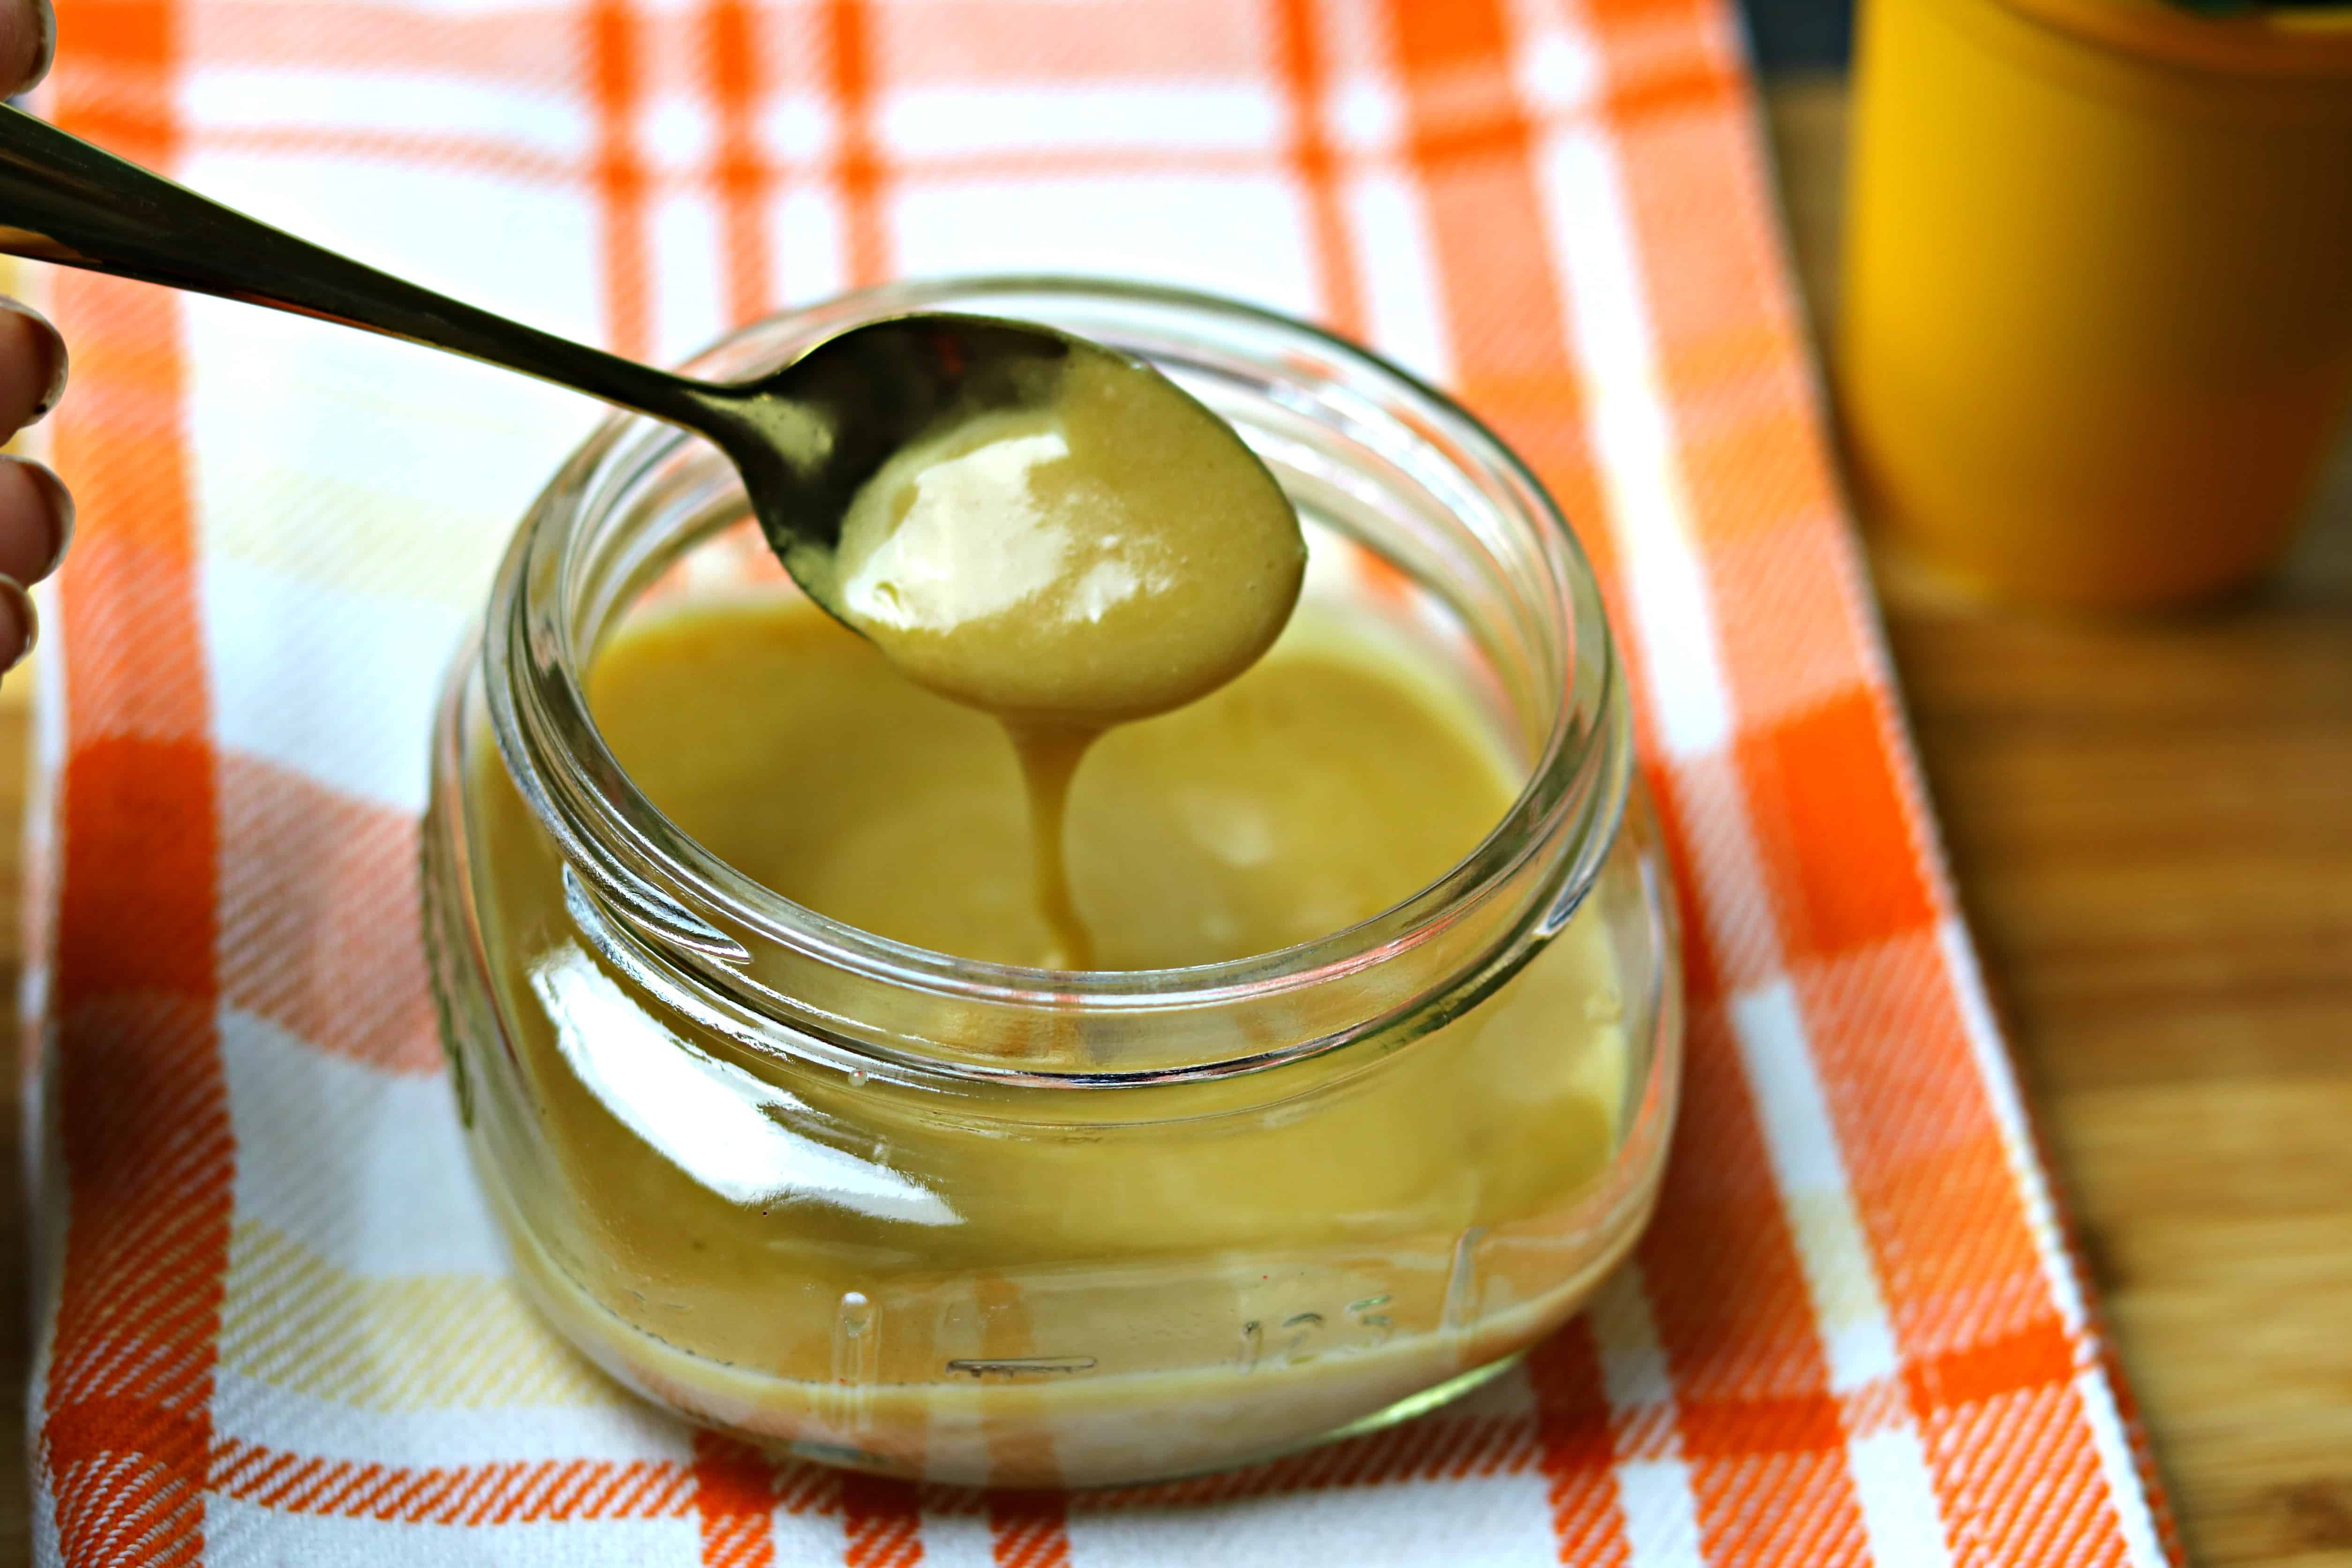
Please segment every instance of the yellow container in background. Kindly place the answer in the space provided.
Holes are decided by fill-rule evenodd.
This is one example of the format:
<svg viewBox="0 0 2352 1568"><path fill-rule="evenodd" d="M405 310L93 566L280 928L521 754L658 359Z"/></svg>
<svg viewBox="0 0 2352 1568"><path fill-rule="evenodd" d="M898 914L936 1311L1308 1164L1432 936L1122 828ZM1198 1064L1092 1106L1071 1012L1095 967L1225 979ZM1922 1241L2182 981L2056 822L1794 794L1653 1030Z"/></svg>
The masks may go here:
<svg viewBox="0 0 2352 1568"><path fill-rule="evenodd" d="M2155 0L1863 0L1835 374L1852 463L1866 511L1899 548L1961 584L2003 598L2084 607L2153 607L2219 594L2261 575L2284 551L2352 402L2352 7L2283 8L2217 19Z"/></svg>

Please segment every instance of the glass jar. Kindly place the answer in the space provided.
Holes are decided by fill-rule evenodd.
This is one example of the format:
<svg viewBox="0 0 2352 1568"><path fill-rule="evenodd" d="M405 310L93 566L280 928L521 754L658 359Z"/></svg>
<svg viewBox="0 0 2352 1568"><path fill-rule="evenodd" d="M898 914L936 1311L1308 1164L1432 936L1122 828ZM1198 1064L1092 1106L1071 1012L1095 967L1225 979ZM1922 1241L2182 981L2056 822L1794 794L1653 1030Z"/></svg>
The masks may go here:
<svg viewBox="0 0 2352 1568"><path fill-rule="evenodd" d="M1113 282L1005 279L890 286L754 325L688 367L722 380L764 373L858 321L913 310L963 310L1045 321L1151 361L1236 426L1297 502L1315 558L1307 592L1353 598L1433 653L1525 769L1507 816L1444 878L1362 924L1284 952L1181 970L1073 973L991 965L888 942L785 900L687 837L634 787L592 722L582 674L630 609L736 535L745 507L730 470L702 443L645 417L614 417L570 460L524 521L440 710L424 843L425 916L446 1043L473 1160L524 1288L570 1341L625 1384L697 1420L821 1461L946 1482L1033 1486L1120 1483L1228 1467L1403 1418L1477 1384L1570 1315L1633 1243L1652 1207L1675 1105L1681 1014L1675 916L1657 834L1633 764L1627 699L1590 567L1529 473L1457 406L1365 353L1287 320L1216 300ZM1024 1041L1069 1045L1043 1064Z"/></svg>

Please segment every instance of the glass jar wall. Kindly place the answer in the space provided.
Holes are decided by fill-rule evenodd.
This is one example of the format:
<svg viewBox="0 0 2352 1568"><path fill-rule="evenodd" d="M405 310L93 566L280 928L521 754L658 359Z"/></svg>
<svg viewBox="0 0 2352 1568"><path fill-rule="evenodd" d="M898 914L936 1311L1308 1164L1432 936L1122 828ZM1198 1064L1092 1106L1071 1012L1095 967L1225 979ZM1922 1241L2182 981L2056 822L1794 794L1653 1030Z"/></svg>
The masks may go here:
<svg viewBox="0 0 2352 1568"><path fill-rule="evenodd" d="M1397 646L1511 762L1517 796L1470 854L1438 880L1366 921L1286 950L1175 969L1066 973L982 963L892 942L790 901L691 837L638 786L593 719L588 674L616 632L682 597L731 592L742 497L716 454L667 426L617 417L573 458L526 519L441 711L425 834L425 917L446 1042L474 1163L526 1289L570 1340L622 1382L693 1418L824 1461L949 1482L1026 1486L1112 1484L1231 1466L1402 1417L1472 1385L1571 1314L1633 1243L1652 1207L1673 1110L1681 1016L1670 884L1632 760L1626 699L1588 565L1533 479L1461 410L1367 354L1290 321L1213 300L1112 283L1013 279L891 287L754 326L691 367L715 378L756 374L860 320L917 309L1035 319L1150 360L1235 426L1298 503L1314 558L1301 618L1340 616Z"/></svg>

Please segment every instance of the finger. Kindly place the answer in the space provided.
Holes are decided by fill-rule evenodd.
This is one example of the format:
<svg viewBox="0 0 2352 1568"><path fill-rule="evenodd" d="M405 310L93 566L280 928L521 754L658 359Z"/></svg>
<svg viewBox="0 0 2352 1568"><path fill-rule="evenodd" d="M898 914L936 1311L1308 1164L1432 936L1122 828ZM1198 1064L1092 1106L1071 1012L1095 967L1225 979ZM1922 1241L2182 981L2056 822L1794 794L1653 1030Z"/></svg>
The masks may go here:
<svg viewBox="0 0 2352 1568"><path fill-rule="evenodd" d="M0 437L43 416L61 395L68 374L68 351L60 334L42 315L18 301L0 296ZM0 0L2 9L8 0Z"/></svg>
<svg viewBox="0 0 2352 1568"><path fill-rule="evenodd" d="M36 85L46 74L53 59L56 47L56 18L49 0L0 0L0 92L12 97Z"/></svg>
<svg viewBox="0 0 2352 1568"><path fill-rule="evenodd" d="M0 574L22 585L40 581L55 571L64 556L73 531L74 508L70 494L51 469L27 459L0 457Z"/></svg>
<svg viewBox="0 0 2352 1568"><path fill-rule="evenodd" d="M25 588L13 580L0 576L0 674L15 668L29 653L37 638L38 622L33 601Z"/></svg>

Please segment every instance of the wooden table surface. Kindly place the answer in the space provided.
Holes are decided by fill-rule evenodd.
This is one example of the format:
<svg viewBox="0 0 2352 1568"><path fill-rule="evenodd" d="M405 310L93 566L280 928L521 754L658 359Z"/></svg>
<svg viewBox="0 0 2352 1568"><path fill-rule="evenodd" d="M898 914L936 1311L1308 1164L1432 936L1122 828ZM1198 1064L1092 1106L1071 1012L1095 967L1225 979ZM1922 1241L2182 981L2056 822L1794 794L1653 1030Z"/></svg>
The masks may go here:
<svg viewBox="0 0 2352 1568"><path fill-rule="evenodd" d="M1958 608L1897 582L1881 583L1895 658L1963 895L2010 1020L2023 1071L2199 1563L2352 1568L2352 449L2320 523L2284 580L2256 600L2187 620L2089 626ZM1844 128L1843 87L1828 79L1774 83L1770 118L1801 270L1822 321ZM22 1405L26 1332L21 1288L0 1292L0 1377L12 1412L0 1416L0 1563L26 1559ZM0 689L0 956L13 980L16 945L16 879L26 721L22 676ZM0 1258L25 1257L14 1090L0 1112L0 1180L8 1186Z"/></svg>

